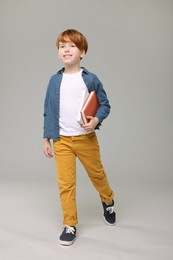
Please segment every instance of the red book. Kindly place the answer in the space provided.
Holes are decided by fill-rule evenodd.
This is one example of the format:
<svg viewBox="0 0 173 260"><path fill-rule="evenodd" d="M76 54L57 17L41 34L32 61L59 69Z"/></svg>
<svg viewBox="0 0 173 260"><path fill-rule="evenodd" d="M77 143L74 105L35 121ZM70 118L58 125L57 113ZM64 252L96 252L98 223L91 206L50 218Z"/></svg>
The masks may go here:
<svg viewBox="0 0 173 260"><path fill-rule="evenodd" d="M99 104L96 92L95 91L91 91L88 96L84 103L82 108L80 112L81 113L81 117L84 124L88 123L91 120L86 118L88 117L86 116L92 116L94 117L98 108L99 108Z"/></svg>

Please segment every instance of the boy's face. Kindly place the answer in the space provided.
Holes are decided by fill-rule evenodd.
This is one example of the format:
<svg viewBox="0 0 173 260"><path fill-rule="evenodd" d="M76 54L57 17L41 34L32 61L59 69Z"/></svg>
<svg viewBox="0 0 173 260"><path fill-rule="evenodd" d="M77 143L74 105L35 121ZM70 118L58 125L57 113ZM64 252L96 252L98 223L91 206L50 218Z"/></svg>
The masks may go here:
<svg viewBox="0 0 173 260"><path fill-rule="evenodd" d="M82 51L78 49L78 47L72 42L61 42L59 43L58 58L66 65L75 65L79 63L80 63L80 59L84 57L85 56L85 52L83 49Z"/></svg>

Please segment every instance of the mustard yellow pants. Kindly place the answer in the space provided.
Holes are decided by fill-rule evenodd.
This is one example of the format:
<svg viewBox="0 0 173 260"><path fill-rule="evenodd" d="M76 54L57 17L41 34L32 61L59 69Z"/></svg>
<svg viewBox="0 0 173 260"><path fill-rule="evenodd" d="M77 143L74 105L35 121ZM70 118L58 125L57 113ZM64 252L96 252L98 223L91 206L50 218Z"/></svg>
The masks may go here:
<svg viewBox="0 0 173 260"><path fill-rule="evenodd" d="M85 135L73 136L60 136L60 140L54 140L53 142L55 161L56 165L57 179L60 193L60 197L63 214L63 225L75 226L78 222L77 214L76 197L76 158L77 156L84 167L91 181L98 192L102 201L107 202L112 200L114 196L114 193L109 185L107 177L101 162L99 146L96 134L94 132Z"/></svg>

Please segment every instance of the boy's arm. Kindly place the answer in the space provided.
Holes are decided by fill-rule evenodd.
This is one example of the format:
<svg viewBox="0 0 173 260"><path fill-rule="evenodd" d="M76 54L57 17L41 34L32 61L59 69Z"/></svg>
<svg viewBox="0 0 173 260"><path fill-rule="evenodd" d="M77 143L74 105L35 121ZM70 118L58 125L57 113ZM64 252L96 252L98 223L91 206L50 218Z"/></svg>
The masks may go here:
<svg viewBox="0 0 173 260"><path fill-rule="evenodd" d="M51 144L50 139L46 138L44 138L44 143L43 148L44 154L45 154L47 158L52 158L53 157L52 148Z"/></svg>
<svg viewBox="0 0 173 260"><path fill-rule="evenodd" d="M104 119L109 115L111 107L102 83L95 74L92 74L91 86L92 86L91 90L95 90L97 94L97 96L99 103L99 107L96 112L95 117L98 118L99 122L97 126L96 125L96 129L99 129Z"/></svg>

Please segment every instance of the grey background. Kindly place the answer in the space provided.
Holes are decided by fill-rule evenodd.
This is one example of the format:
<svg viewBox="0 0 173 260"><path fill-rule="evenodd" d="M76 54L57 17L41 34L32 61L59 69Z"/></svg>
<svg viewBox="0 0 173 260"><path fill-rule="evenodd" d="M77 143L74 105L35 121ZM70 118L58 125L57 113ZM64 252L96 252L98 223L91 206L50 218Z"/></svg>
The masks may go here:
<svg viewBox="0 0 173 260"><path fill-rule="evenodd" d="M101 1L49 1L19 1L1 1L1 39L0 43L1 65L0 89L1 147L0 152L2 175L19 175L19 177L47 177L47 171L50 167L50 163L43 158L42 149L42 125L43 101L48 81L51 75L55 73L62 65L57 60L57 52L55 44L56 38L59 33L67 28L75 28L83 32L89 42L89 52L81 64L97 74L103 83L106 90L112 106L111 114L104 124L99 134L101 140L103 159L108 171L112 172L117 181L127 181L172 182L172 173L173 169L172 160L172 139L173 125L172 121L173 63L173 54L172 50L173 42L172 28L173 24L173 1Z"/></svg>
<svg viewBox="0 0 173 260"><path fill-rule="evenodd" d="M172 191L173 171L173 140L172 136L173 130L172 114L173 110L173 12L173 0L114 0L104 1L94 0L83 1L75 0L71 1L11 0L0 0L0 67L1 71L0 84L0 112L1 132L0 167L1 189L3 201L1 209L4 213L3 220L7 220L11 213L4 210L14 197L16 200L11 204L16 205L18 200L24 196L23 203L28 203L32 197L30 193L25 194L26 190L34 192L35 200L39 198L38 205L44 201L45 214L47 208L56 215L55 209L57 201L54 160L45 159L42 149L43 101L50 76L60 69L62 65L58 60L55 42L59 33L68 28L75 28L83 33L87 37L89 44L89 50L81 65L93 72L100 78L108 95L112 107L110 116L105 120L101 129L97 134L100 142L102 159L113 189L117 190L117 200L118 208L123 217L124 209L128 207L130 201L129 197L131 193L126 194L127 189L135 190L133 201L142 193L144 204L146 191L151 199L159 198L162 205L153 201L153 205L163 206L165 202L172 202L172 193L167 193L162 201L160 190ZM96 203L92 197L96 195L85 175L82 167L78 163L78 182L79 196L88 197L88 204L92 199ZM138 206L142 203L139 199ZM151 187L151 193L147 190ZM15 205L13 210L16 214ZM156 191L154 197L152 192ZM168 225L172 227L172 222ZM32 254L30 259L34 259ZM45 259L41 257L35 259Z"/></svg>

